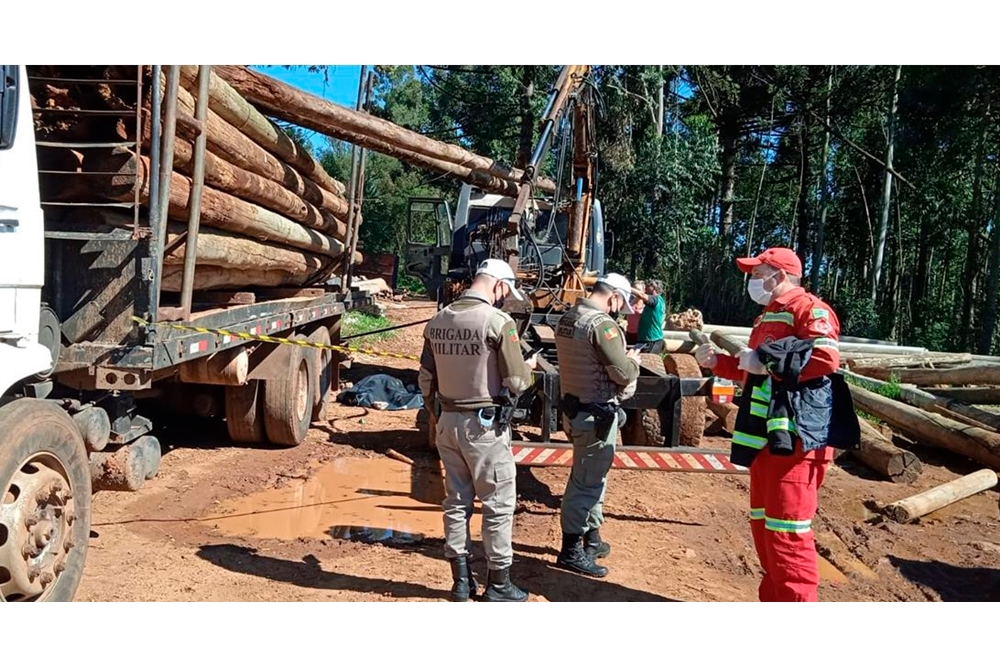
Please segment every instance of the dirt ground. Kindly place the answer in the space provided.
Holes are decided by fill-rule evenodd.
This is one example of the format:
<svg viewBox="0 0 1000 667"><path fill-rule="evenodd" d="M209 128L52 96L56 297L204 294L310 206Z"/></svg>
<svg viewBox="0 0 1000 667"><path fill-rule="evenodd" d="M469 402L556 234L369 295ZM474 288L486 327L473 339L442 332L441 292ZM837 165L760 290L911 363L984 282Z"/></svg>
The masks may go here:
<svg viewBox="0 0 1000 667"><path fill-rule="evenodd" d="M160 437L165 449L160 474L137 493L102 492L96 497L86 573L76 597L80 600L276 600L447 600L451 574L442 556L440 490L434 458L425 450L426 435L417 429L415 411L386 412L332 404L327 423L313 427L305 444L293 449L249 449L229 444L223 424L186 418L171 421ZM611 573L601 581L578 576L553 568L560 538L558 510L567 468L519 468L513 578L538 601L755 601L759 572L747 521L748 477L738 476L613 470L610 476L602 535L614 548L604 561ZM820 600L837 601L919 600L1000 601L1000 535L997 491L984 492L908 525L876 522L866 506L900 499L977 469L975 464L936 450L912 447L924 463L924 474L910 487L879 481L868 471L843 459L831 468L820 496L820 511L814 524L823 557ZM343 378L354 381L375 372L387 372L415 385L417 362L358 356ZM391 305L387 316L400 323L427 319L435 309L425 300ZM419 354L421 326L402 330L382 347L390 351ZM386 455L391 449L415 460L415 468ZM727 449L727 441L712 437L704 446ZM483 572L481 545L476 542L477 570Z"/></svg>

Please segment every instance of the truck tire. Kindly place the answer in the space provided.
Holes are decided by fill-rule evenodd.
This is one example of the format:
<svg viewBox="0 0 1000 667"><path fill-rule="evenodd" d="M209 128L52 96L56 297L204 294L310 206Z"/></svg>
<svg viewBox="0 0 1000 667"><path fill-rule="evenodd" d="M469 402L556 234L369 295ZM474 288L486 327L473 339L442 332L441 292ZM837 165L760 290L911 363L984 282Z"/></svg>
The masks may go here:
<svg viewBox="0 0 1000 667"><path fill-rule="evenodd" d="M313 412L314 398L314 382L310 372L309 349L297 347L291 350L289 363L284 373L275 378L264 380L264 424L268 439L272 444L293 447L300 444L304 441L310 425Z"/></svg>
<svg viewBox="0 0 1000 667"><path fill-rule="evenodd" d="M69 415L52 403L34 399L17 399L0 408L0 600L17 601L69 601L73 599L83 574L90 533L92 486L87 454L83 439Z"/></svg>
<svg viewBox="0 0 1000 667"><path fill-rule="evenodd" d="M314 366L310 374L314 379L314 395L311 418L313 422L325 422L326 415L332 396L335 358L332 350L326 349L307 348L314 354L311 355ZM329 345L331 341L329 330L325 327L321 327L308 336L307 341L315 343Z"/></svg>
<svg viewBox="0 0 1000 667"><path fill-rule="evenodd" d="M262 403L263 385L261 381L251 380L244 386L225 386L225 408L227 429L230 437L234 442L253 444L266 442L267 438L265 430Z"/></svg>
<svg viewBox="0 0 1000 667"><path fill-rule="evenodd" d="M655 409L647 409L643 410L629 410L625 427L622 431L622 440L624 446L664 447L666 443L666 439L661 430L661 421L659 411Z"/></svg>

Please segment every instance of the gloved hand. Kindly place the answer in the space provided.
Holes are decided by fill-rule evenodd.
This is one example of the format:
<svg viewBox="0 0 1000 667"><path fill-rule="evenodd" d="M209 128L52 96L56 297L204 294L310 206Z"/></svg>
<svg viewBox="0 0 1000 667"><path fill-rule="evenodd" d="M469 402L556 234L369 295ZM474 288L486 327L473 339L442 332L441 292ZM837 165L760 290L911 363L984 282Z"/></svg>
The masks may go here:
<svg viewBox="0 0 1000 667"><path fill-rule="evenodd" d="M754 349L748 348L744 348L739 354L738 368L746 371L751 374L758 375L767 375L767 370Z"/></svg>
<svg viewBox="0 0 1000 667"><path fill-rule="evenodd" d="M696 347L694 354L696 360L703 368L711 369L715 367L717 363L717 354L715 353L711 344L706 343Z"/></svg>

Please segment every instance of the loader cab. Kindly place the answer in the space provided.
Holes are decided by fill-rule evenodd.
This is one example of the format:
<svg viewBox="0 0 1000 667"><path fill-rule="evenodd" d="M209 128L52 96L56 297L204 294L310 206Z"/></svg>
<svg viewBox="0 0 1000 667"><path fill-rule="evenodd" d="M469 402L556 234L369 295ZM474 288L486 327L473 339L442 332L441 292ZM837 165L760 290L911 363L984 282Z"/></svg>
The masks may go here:
<svg viewBox="0 0 1000 667"><path fill-rule="evenodd" d="M466 281L476 266L488 256L484 240L477 238L477 231L508 219L515 205L514 197L486 193L466 183L461 189L454 217L445 201L440 199L411 198L408 219L408 255L406 264L408 275L421 280L429 296L437 296L439 304L446 299L444 293L446 279L453 281ZM551 201L539 200L528 227L529 235L521 234L519 266L521 270L537 276L556 272L562 264L567 227L566 211L557 211L554 216ZM586 254L586 271L604 274L606 254L611 254L613 239L605 230L600 202L594 200Z"/></svg>

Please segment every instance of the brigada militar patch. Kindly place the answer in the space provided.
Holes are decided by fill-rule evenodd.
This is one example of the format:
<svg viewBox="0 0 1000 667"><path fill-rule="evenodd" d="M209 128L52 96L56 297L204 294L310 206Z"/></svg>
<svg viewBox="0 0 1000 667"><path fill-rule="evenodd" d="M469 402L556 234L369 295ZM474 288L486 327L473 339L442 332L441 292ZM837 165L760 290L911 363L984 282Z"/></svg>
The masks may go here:
<svg viewBox="0 0 1000 667"><path fill-rule="evenodd" d="M604 328L604 337L608 340L612 340L618 337L618 331L617 326L611 325Z"/></svg>
<svg viewBox="0 0 1000 667"><path fill-rule="evenodd" d="M516 328L512 328L506 333L510 341L515 343L519 341L518 334Z"/></svg>

